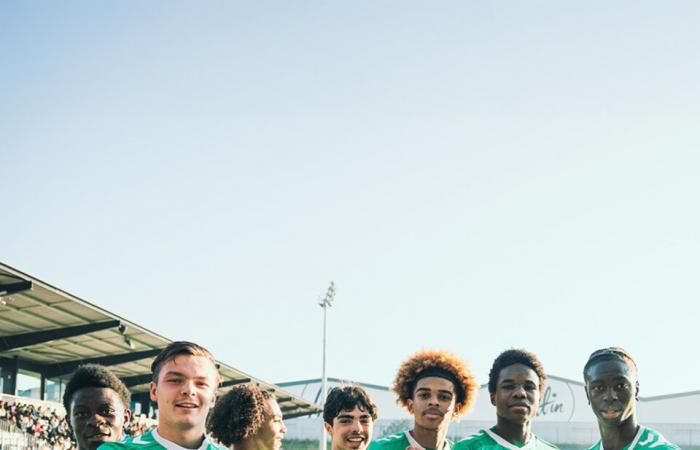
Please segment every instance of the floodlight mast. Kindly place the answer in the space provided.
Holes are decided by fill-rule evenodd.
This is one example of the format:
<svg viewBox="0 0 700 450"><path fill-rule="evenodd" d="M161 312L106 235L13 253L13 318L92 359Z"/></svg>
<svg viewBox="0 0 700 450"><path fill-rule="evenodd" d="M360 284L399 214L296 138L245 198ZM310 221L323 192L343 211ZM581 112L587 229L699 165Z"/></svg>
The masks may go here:
<svg viewBox="0 0 700 450"><path fill-rule="evenodd" d="M327 328L326 324L327 320L327 311L332 305L335 296L336 290L334 282L331 281L324 298L319 301L319 306L323 307L323 347L322 380L322 400L321 404L325 405L327 393L326 360L326 334ZM322 436L320 441L319 450L326 450L327 433L322 419Z"/></svg>

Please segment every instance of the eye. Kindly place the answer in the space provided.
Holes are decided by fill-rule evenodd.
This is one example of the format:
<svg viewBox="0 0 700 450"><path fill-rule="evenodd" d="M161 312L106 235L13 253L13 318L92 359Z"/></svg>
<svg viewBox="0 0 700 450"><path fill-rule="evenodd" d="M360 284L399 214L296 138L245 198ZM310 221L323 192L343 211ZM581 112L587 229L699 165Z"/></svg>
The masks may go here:
<svg viewBox="0 0 700 450"><path fill-rule="evenodd" d="M426 399L430 398L430 394L426 392L422 392L418 394L418 397L421 399Z"/></svg>
<svg viewBox="0 0 700 450"><path fill-rule="evenodd" d="M451 401L452 397L451 395L447 394L440 394L438 397L440 401Z"/></svg>

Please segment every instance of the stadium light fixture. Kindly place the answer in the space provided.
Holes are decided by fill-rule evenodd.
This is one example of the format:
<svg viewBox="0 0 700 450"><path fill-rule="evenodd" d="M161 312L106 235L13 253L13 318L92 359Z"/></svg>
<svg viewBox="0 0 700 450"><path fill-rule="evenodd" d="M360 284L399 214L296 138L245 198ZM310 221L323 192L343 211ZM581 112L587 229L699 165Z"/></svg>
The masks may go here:
<svg viewBox="0 0 700 450"><path fill-rule="evenodd" d="M326 360L326 352L327 310L331 307L335 297L336 291L335 285L333 281L331 281L324 298L319 301L319 305L323 310L323 352L322 375L322 405L325 405L327 393ZM322 419L322 436L319 447L319 450L326 450L327 433Z"/></svg>

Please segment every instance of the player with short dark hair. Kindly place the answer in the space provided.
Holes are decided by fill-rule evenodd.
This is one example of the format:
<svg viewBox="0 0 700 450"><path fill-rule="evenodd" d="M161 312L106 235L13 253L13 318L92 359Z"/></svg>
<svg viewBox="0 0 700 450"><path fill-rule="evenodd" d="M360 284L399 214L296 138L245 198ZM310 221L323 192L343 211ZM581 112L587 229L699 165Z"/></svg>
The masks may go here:
<svg viewBox="0 0 700 450"><path fill-rule="evenodd" d="M234 387L218 399L207 424L208 429L213 438L229 448L234 447L238 450L280 450L281 442L286 432L281 410L274 396L269 392L260 390L258 386L251 384L245 384Z"/></svg>
<svg viewBox="0 0 700 450"><path fill-rule="evenodd" d="M455 444L454 450L475 450L479 449L498 450L519 450L525 447L529 450L551 450L557 447L540 439L531 432L531 423L538 411L540 396L544 391L546 376L542 363L534 353L521 349L511 349L503 352L494 360L489 375L489 390L491 402L496 408L497 422L495 426L489 429L482 429L477 433Z"/></svg>
<svg viewBox="0 0 700 450"><path fill-rule="evenodd" d="M452 443L447 439L447 433L450 422L467 412L474 403L478 386L466 362L450 352L433 350L424 350L409 357L400 367L394 381L393 390L398 396L397 403L405 407L414 418L413 429L374 441L370 446L370 450L405 450L409 445L417 450L431 449L442 450L451 450Z"/></svg>
<svg viewBox="0 0 700 450"><path fill-rule="evenodd" d="M669 442L659 433L648 427L639 425L636 418L636 403L639 393L638 369L635 361L623 348L612 347L597 350L591 354L583 370L586 394L599 426L601 440L588 450L640 450L644 449L665 450L679 450L678 446Z"/></svg>
<svg viewBox="0 0 700 450"><path fill-rule="evenodd" d="M327 397L323 411L324 426L332 439L332 450L363 450L367 448L372 438L373 425L377 418L377 407L371 400L365 390L358 386L347 385L332 388Z"/></svg>
<svg viewBox="0 0 700 450"><path fill-rule="evenodd" d="M129 423L130 415L130 393L122 381L107 368L101 365L90 364L79 367L72 375L67 383L63 397L63 403L69 423L78 444L78 450L96 450L103 442L121 441L125 424Z"/></svg>
<svg viewBox="0 0 700 450"><path fill-rule="evenodd" d="M107 443L102 445L100 450L150 450L181 449L215 450L223 448L209 441L205 433L206 417L215 400L215 396L220 380L216 362L212 354L202 346L190 342L178 341L170 344L156 357L151 366L153 379L150 385L150 398L158 404L158 423L157 428L137 437L128 439L123 443Z"/></svg>

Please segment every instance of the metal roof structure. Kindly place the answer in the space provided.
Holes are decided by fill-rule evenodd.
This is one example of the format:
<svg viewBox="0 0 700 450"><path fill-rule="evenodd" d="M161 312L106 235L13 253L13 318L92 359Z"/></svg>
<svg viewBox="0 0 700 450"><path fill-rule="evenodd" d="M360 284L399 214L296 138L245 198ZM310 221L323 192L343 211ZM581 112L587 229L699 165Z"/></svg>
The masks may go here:
<svg viewBox="0 0 700 450"><path fill-rule="evenodd" d="M0 262L0 358L21 360L25 365L49 378L65 376L71 373L81 364L94 363L108 366L134 393L145 392L151 379L150 364L155 356L172 341L73 295ZM217 361L222 379L220 389L242 383L253 382L259 385L261 389L273 392L286 419L317 413L321 410L319 406L283 390L277 386L255 378L223 362Z"/></svg>

